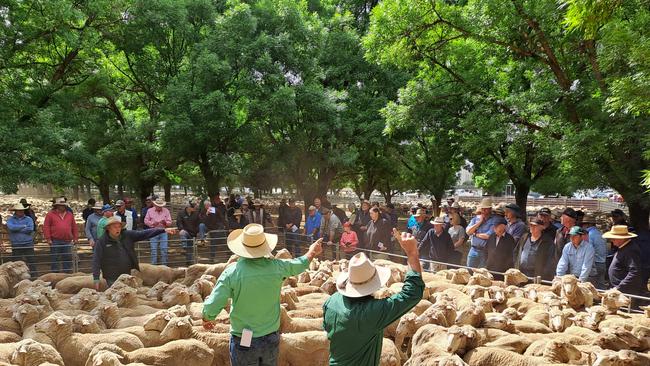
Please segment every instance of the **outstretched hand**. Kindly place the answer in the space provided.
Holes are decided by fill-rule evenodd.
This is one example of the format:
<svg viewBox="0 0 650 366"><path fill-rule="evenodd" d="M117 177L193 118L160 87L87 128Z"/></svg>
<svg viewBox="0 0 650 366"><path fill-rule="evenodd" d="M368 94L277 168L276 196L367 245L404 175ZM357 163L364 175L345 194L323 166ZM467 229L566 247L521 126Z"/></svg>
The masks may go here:
<svg viewBox="0 0 650 366"><path fill-rule="evenodd" d="M397 229L393 228L393 235L400 245L406 254L417 254L418 250L417 246L418 244L416 238L412 234L405 232L400 233Z"/></svg>
<svg viewBox="0 0 650 366"><path fill-rule="evenodd" d="M315 257L319 256L322 252L323 251L322 246L323 239L321 238L316 241L316 242L312 243L306 255L307 256L309 260L311 260Z"/></svg>

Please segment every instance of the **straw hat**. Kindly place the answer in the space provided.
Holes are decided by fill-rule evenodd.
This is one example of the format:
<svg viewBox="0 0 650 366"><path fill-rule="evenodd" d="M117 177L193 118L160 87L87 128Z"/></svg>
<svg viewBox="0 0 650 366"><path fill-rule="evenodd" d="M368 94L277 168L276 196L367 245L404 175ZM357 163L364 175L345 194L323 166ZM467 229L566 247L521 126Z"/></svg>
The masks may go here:
<svg viewBox="0 0 650 366"><path fill-rule="evenodd" d="M100 204L96 203L92 208L94 210L102 210L103 208L104 207Z"/></svg>
<svg viewBox="0 0 650 366"><path fill-rule="evenodd" d="M242 211L239 209L235 209L233 213L233 216L238 216L239 214L239 216L243 215Z"/></svg>
<svg viewBox="0 0 650 366"><path fill-rule="evenodd" d="M123 227L127 224L124 222L122 222L120 218L113 216L109 218L108 218L106 223L105 226L105 230L109 230L107 229L112 225L116 224L120 224L122 228Z"/></svg>
<svg viewBox="0 0 650 366"><path fill-rule="evenodd" d="M21 203L19 203L15 205L9 210L12 211L23 211L28 209L28 207L26 207Z"/></svg>
<svg viewBox="0 0 650 366"><path fill-rule="evenodd" d="M348 271L340 274L337 279L337 286L338 292L347 297L356 298L367 296L378 290L387 283L392 273L389 268L374 265L367 257L364 253L358 253L349 260Z"/></svg>
<svg viewBox="0 0 650 366"><path fill-rule="evenodd" d="M166 202L162 198L158 198L153 202L155 206L159 207L163 207L166 206Z"/></svg>
<svg viewBox="0 0 650 366"><path fill-rule="evenodd" d="M606 239L629 239L637 237L637 235L628 231L628 226L624 225L616 225L611 228L611 230L603 234L602 237Z"/></svg>
<svg viewBox="0 0 650 366"><path fill-rule="evenodd" d="M65 200L63 197L60 197L53 200L53 206L64 206L69 207L69 205Z"/></svg>
<svg viewBox="0 0 650 366"><path fill-rule="evenodd" d="M421 209L417 209L416 214L415 212L414 217L419 217L426 216L426 210L419 208Z"/></svg>
<svg viewBox="0 0 650 366"><path fill-rule="evenodd" d="M227 243L228 247L233 253L245 258L260 258L270 254L277 244L278 239L277 235L264 233L264 227L259 224L248 224L242 229L237 229L230 233L227 239Z"/></svg>
<svg viewBox="0 0 650 366"><path fill-rule="evenodd" d="M482 199L478 207L478 208L482 209L485 208L489 208L491 209L493 204L492 201L493 200L489 197Z"/></svg>
<svg viewBox="0 0 650 366"><path fill-rule="evenodd" d="M443 218L439 216L440 217L435 217L435 219L430 222L434 225L444 225L445 223L444 219Z"/></svg>

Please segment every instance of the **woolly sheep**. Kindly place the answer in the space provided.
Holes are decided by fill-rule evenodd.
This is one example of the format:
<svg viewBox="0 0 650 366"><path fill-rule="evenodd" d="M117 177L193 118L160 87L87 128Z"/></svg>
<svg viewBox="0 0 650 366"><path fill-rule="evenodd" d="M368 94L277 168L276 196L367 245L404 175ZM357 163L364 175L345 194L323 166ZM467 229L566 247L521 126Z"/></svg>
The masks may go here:
<svg viewBox="0 0 650 366"><path fill-rule="evenodd" d="M275 255L275 259L292 259L293 257L289 251L285 248L278 250Z"/></svg>
<svg viewBox="0 0 650 366"><path fill-rule="evenodd" d="M21 261L14 261L10 262L6 262L0 265L0 298L7 298L13 296L14 292L14 286L23 280L30 279L30 274L29 269L25 263Z"/></svg>
<svg viewBox="0 0 650 366"><path fill-rule="evenodd" d="M151 286L159 282L164 282L170 284L176 280L185 276L186 268L173 268L163 265L153 265L146 263L140 263L139 265L140 271L133 270L133 274L141 280L143 286Z"/></svg>
<svg viewBox="0 0 650 366"><path fill-rule="evenodd" d="M167 283L160 281L155 284L147 291L146 296L149 298L154 299L160 301L162 300L163 293L170 285Z"/></svg>
<svg viewBox="0 0 650 366"><path fill-rule="evenodd" d="M464 309L458 312L455 322L456 325L470 325L478 328L485 320L485 313L482 307L476 304L472 304Z"/></svg>
<svg viewBox="0 0 650 366"><path fill-rule="evenodd" d="M214 357L214 351L202 342L192 339L184 339L182 340L175 340L160 346L138 349L131 351L126 351L107 342L100 344L93 348L85 365L89 366L93 365L94 358L101 350L107 350L120 356L122 360L128 363L140 363L148 365L180 365L184 364L196 366L207 366L212 365Z"/></svg>
<svg viewBox="0 0 650 366"><path fill-rule="evenodd" d="M108 334L81 334L73 332L72 318L54 313L36 324L35 329L39 340L41 339L46 343L52 345L60 352L66 366L80 366L84 365L93 347L98 344L110 342L125 350L132 350L144 347L143 343L135 336L131 334L120 332L116 332Z"/></svg>
<svg viewBox="0 0 650 366"><path fill-rule="evenodd" d="M280 338L279 353L277 366L319 366L328 364L329 354L329 342L326 332L322 331L308 331L308 332L280 334ZM309 357L305 357L307 351Z"/></svg>
<svg viewBox="0 0 650 366"><path fill-rule="evenodd" d="M63 359L56 349L49 345L40 343L31 339L26 339L10 345L0 345L0 347L14 348L14 349L10 357L6 361L12 363L10 364L25 366L38 366L47 363L57 365L64 365ZM0 355L0 362L6 360L1 356Z"/></svg>
<svg viewBox="0 0 650 366"><path fill-rule="evenodd" d="M287 310L282 307L280 309L280 333L296 333L301 332L318 330L322 330L323 320L322 318L310 319L296 318L292 318L287 314Z"/></svg>
<svg viewBox="0 0 650 366"><path fill-rule="evenodd" d="M520 335L514 334L510 334L510 335L503 337L497 339L484 345L486 347L493 347L514 352L521 354L532 344L531 340L526 337Z"/></svg>
<svg viewBox="0 0 650 366"><path fill-rule="evenodd" d="M626 307L630 305L630 298L626 296L616 288L612 288L604 292L602 296L601 301L602 306L606 307L609 314L616 314L621 307Z"/></svg>
<svg viewBox="0 0 650 366"><path fill-rule="evenodd" d="M55 289L61 293L66 294L76 294L83 288L95 289L95 286L92 275L79 275L67 277L57 282L56 281ZM102 278L100 281L100 291L103 291L107 289L106 281Z"/></svg>
<svg viewBox="0 0 650 366"><path fill-rule="evenodd" d="M507 270L504 274L504 282L506 286L515 285L513 286L518 286L527 282L528 282L528 277L521 272L521 271L517 269L512 268Z"/></svg>
<svg viewBox="0 0 650 366"><path fill-rule="evenodd" d="M648 355L629 350L623 350L616 352L609 350L604 350L596 353L596 359L592 366L645 366L650 365L650 358Z"/></svg>

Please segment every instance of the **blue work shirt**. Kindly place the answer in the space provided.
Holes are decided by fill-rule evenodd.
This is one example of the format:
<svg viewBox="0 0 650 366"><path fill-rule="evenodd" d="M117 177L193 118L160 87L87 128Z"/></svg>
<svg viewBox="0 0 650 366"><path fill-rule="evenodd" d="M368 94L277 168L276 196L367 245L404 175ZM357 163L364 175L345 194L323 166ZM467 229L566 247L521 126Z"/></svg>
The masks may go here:
<svg viewBox="0 0 650 366"><path fill-rule="evenodd" d="M10 216L6 223L10 241L12 246L16 246L25 247L33 246L34 223L31 217L27 216L26 215L20 218L15 215Z"/></svg>
<svg viewBox="0 0 650 366"><path fill-rule="evenodd" d="M418 226L417 220L416 219L414 215L411 215L407 223L407 229L411 229L411 230L417 226Z"/></svg>
<svg viewBox="0 0 650 366"><path fill-rule="evenodd" d="M490 235L494 233L493 226L494 228L494 216L492 215L480 226L478 228L471 237L471 246L477 249L481 250L485 248L488 239L482 239L477 237L476 234L486 234ZM470 227L476 224L480 220L479 216L474 216L468 225Z"/></svg>
<svg viewBox="0 0 650 366"><path fill-rule="evenodd" d="M518 219L513 223L508 222L506 231L509 234L514 238L516 243L518 242L521 237L522 237L526 230L526 224L519 219Z"/></svg>
<svg viewBox="0 0 650 366"><path fill-rule="evenodd" d="M607 245L605 239L603 239L602 234L594 225L586 229L589 235L589 242L593 248L595 252L594 261L596 263L606 263L607 249Z"/></svg>
<svg viewBox="0 0 650 366"><path fill-rule="evenodd" d="M305 222L305 234L307 235L311 235L314 230L315 229L316 229L316 233L313 238L314 239L318 239L320 236L319 230L320 230L321 223L321 219L322 215L320 214L317 210L314 216L308 215Z"/></svg>
<svg viewBox="0 0 650 366"><path fill-rule="evenodd" d="M588 242L582 241L577 248L570 242L565 245L562 251L562 255L557 265L556 274L558 277L566 274L573 274L581 281L587 281L594 263L594 249Z"/></svg>

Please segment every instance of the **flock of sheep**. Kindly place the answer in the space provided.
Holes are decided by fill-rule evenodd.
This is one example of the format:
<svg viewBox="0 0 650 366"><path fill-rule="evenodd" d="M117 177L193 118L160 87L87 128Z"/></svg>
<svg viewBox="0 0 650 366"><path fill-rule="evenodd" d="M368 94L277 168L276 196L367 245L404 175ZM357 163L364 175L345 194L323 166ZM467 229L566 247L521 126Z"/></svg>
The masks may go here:
<svg viewBox="0 0 650 366"><path fill-rule="evenodd" d="M650 314L628 314L618 309L629 305L629 299L614 289L601 295L590 284L580 283L571 275L562 277L551 285L526 284L528 279L516 269L508 270L503 281L496 281L488 271L457 269L422 274L427 287L418 305L385 330L381 360L381 366L451 365L516 366L562 364L589 365L650 365ZM216 329L207 332L201 325L203 300L210 294L219 275L237 257L232 257L229 262L210 265L200 264L178 269L141 264L141 272L121 276L109 289L103 282L99 292L94 290L92 276L85 274L47 274L30 281L28 268L21 262L9 262L0 266L0 365L58 365L81 366L146 365L229 365L229 321L227 308L218 316ZM322 328L322 304L336 290L335 279L339 272L346 270L347 261L313 261L308 271L287 279L280 295L282 304L279 366L311 366L328 365L329 342ZM377 260L376 264L389 267L393 275L386 287L374 294L378 299L400 292L407 267L387 260ZM285 249L275 255L282 259L291 257Z"/></svg>

